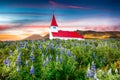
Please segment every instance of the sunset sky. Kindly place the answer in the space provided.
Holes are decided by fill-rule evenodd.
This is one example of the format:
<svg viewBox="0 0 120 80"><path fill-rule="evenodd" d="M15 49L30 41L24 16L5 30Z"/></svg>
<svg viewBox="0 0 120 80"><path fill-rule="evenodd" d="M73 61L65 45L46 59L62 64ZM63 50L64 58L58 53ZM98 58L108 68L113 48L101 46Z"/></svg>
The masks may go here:
<svg viewBox="0 0 120 80"><path fill-rule="evenodd" d="M0 40L19 40L29 36L33 34L39 34L43 36L48 33L50 25L53 12L53 10L56 17L59 28L59 29L68 30L77 30L77 29L81 30L85 30L104 31L120 31L120 0L0 0Z"/></svg>

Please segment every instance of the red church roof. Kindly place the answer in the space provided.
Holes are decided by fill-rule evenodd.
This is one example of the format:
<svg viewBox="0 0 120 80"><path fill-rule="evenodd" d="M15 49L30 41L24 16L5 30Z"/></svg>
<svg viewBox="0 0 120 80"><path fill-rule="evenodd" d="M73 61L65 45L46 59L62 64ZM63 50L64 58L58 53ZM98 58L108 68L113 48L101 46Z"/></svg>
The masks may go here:
<svg viewBox="0 0 120 80"><path fill-rule="evenodd" d="M55 18L54 13L53 15L51 25L52 26L58 26Z"/></svg>
<svg viewBox="0 0 120 80"><path fill-rule="evenodd" d="M53 37L58 37L71 38L85 38L83 36L78 33L74 31L64 31L60 30L57 32L52 32Z"/></svg>

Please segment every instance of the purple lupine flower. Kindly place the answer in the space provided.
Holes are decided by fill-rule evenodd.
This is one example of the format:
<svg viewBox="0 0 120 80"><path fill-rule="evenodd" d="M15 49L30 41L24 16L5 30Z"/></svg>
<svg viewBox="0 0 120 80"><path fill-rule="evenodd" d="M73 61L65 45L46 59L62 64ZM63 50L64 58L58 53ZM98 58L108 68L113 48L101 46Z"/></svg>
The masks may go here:
<svg viewBox="0 0 120 80"><path fill-rule="evenodd" d="M32 65L30 70L30 74L34 74L35 70L34 72L34 66Z"/></svg>
<svg viewBox="0 0 120 80"><path fill-rule="evenodd" d="M46 39L42 40L45 42L46 42Z"/></svg>
<svg viewBox="0 0 120 80"><path fill-rule="evenodd" d="M9 59L8 58L4 60L4 63L5 65L9 63L8 62Z"/></svg>
<svg viewBox="0 0 120 80"><path fill-rule="evenodd" d="M14 55L13 54L12 50L10 50L10 56Z"/></svg>
<svg viewBox="0 0 120 80"><path fill-rule="evenodd" d="M4 60L4 64L8 67L10 67L10 60L8 58Z"/></svg>
<svg viewBox="0 0 120 80"><path fill-rule="evenodd" d="M18 73L19 71L20 73L20 69L18 65L16 69Z"/></svg>
<svg viewBox="0 0 120 80"><path fill-rule="evenodd" d="M60 61L62 64L62 56L60 56Z"/></svg>
<svg viewBox="0 0 120 80"><path fill-rule="evenodd" d="M8 63L6 64L9 69L10 66L10 60L8 58Z"/></svg>
<svg viewBox="0 0 120 80"><path fill-rule="evenodd" d="M50 60L52 60L52 55L50 53Z"/></svg>
<svg viewBox="0 0 120 80"><path fill-rule="evenodd" d="M24 46L21 41L20 43L20 48L23 48Z"/></svg>
<svg viewBox="0 0 120 80"><path fill-rule="evenodd" d="M28 60L26 60L26 66L28 66Z"/></svg>
<svg viewBox="0 0 120 80"><path fill-rule="evenodd" d="M93 77L93 73L89 68L87 71L87 77L89 78Z"/></svg>
<svg viewBox="0 0 120 80"><path fill-rule="evenodd" d="M17 55L17 60L16 61L18 66L20 66L22 63L21 57L21 53L19 53L18 57Z"/></svg>
<svg viewBox="0 0 120 80"><path fill-rule="evenodd" d="M25 48L28 48L28 42L25 42Z"/></svg>
<svg viewBox="0 0 120 80"><path fill-rule="evenodd" d="M34 61L35 58L33 53L31 53L30 58L31 61Z"/></svg>
<svg viewBox="0 0 120 80"><path fill-rule="evenodd" d="M59 61L58 56L57 54L56 58L56 62L58 62Z"/></svg>
<svg viewBox="0 0 120 80"><path fill-rule="evenodd" d="M70 58L71 53L70 55L70 50L68 50L68 55Z"/></svg>
<svg viewBox="0 0 120 80"><path fill-rule="evenodd" d="M76 56L74 54L74 59L76 62Z"/></svg>
<svg viewBox="0 0 120 80"><path fill-rule="evenodd" d="M34 51L34 46L32 46L32 51Z"/></svg>
<svg viewBox="0 0 120 80"><path fill-rule="evenodd" d="M95 74L96 70L96 67L93 61L91 65L91 69Z"/></svg>
<svg viewBox="0 0 120 80"><path fill-rule="evenodd" d="M42 49L42 44L40 44L39 47L39 49L43 50Z"/></svg>

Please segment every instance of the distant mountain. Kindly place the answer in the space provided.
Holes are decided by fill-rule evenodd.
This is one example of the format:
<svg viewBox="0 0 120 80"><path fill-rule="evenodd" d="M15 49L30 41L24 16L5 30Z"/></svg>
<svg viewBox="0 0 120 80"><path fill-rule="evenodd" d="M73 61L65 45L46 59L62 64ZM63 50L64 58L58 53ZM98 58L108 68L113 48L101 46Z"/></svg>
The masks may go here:
<svg viewBox="0 0 120 80"><path fill-rule="evenodd" d="M25 40L36 40L43 39L43 37L42 36L37 34L34 34L24 39Z"/></svg>
<svg viewBox="0 0 120 80"><path fill-rule="evenodd" d="M42 38L45 39L49 39L49 34L47 34Z"/></svg>
<svg viewBox="0 0 120 80"><path fill-rule="evenodd" d="M77 30L78 33L82 35L86 38L95 38L99 39L110 38L120 38L120 31L107 31L103 32L91 31L83 31Z"/></svg>

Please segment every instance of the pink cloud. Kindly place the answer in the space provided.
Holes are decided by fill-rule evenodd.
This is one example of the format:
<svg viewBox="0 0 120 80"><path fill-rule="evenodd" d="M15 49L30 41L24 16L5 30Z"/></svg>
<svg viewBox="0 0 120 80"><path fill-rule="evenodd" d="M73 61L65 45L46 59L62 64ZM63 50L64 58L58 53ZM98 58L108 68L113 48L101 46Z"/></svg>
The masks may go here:
<svg viewBox="0 0 120 80"><path fill-rule="evenodd" d="M52 1L54 0L49 0L49 2L51 5L63 8L73 8L86 9L91 9L89 8L80 6L70 5L59 4L59 3Z"/></svg>
<svg viewBox="0 0 120 80"><path fill-rule="evenodd" d="M5 25L0 25L0 30L4 30L9 28L9 26Z"/></svg>

